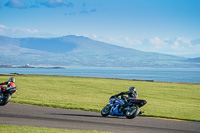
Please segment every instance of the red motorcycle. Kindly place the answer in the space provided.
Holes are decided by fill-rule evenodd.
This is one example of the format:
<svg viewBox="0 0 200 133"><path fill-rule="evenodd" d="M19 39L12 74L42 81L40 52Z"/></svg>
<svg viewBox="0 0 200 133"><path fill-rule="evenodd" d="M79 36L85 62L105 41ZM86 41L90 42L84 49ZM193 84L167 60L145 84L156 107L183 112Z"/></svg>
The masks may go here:
<svg viewBox="0 0 200 133"><path fill-rule="evenodd" d="M17 87L6 87L0 86L0 106L2 106L6 105L9 101L12 95L17 91Z"/></svg>

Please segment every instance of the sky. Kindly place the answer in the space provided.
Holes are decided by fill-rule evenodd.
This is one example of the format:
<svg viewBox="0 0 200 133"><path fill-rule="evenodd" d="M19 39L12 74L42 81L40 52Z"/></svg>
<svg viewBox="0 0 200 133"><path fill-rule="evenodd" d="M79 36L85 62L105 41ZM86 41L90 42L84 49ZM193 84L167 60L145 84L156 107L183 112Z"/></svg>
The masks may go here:
<svg viewBox="0 0 200 133"><path fill-rule="evenodd" d="M47 38L52 37L58 37L70 35L83 36L87 37L91 39L124 47L150 52L162 53L167 54L188 57L200 57L200 0L0 0L0 35L14 38L35 37L43 37Z"/></svg>

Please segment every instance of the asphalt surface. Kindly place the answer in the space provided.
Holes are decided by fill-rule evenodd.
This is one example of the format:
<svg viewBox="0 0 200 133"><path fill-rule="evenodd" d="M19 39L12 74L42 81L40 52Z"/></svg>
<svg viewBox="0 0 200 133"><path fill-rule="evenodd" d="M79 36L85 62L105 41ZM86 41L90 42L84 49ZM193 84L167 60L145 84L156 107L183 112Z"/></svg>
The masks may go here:
<svg viewBox="0 0 200 133"><path fill-rule="evenodd" d="M193 122L179 121L160 119L145 117L137 117L134 119L127 119L124 117L110 116L106 117L102 117L100 113L94 112L83 111L64 109L45 107L36 106L30 105L25 105L19 104L9 103L4 106L0 106L0 124L14 125L23 126L44 127L51 128L72 129L85 130L93 130L113 132L120 133L200 133L200 122Z"/></svg>

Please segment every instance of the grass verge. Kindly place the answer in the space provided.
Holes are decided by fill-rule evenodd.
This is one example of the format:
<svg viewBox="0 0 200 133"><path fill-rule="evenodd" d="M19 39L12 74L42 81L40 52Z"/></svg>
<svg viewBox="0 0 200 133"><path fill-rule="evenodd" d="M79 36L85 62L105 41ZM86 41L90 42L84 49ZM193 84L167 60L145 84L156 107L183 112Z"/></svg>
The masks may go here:
<svg viewBox="0 0 200 133"><path fill-rule="evenodd" d="M143 114L146 116L160 117L185 120L200 121L200 115L197 113L200 112L200 84L184 83L176 83L154 82L137 81L114 79L92 78L61 76L30 75L14 75L16 80L16 84L19 89L17 93L15 93L11 99L11 102L17 103L28 104L61 108L76 109L83 110L100 112L103 107L107 104L110 96L119 93L123 91L127 91L130 86L135 86L137 89L139 95L139 99L143 99L147 101L147 104L140 109L146 112ZM10 75L0 75L0 82L7 81Z"/></svg>
<svg viewBox="0 0 200 133"><path fill-rule="evenodd" d="M107 132L102 132L93 130L95 131L88 131L72 130L60 129L50 128L36 127L22 126L18 126L4 125L0 125L0 131L3 133L109 133Z"/></svg>

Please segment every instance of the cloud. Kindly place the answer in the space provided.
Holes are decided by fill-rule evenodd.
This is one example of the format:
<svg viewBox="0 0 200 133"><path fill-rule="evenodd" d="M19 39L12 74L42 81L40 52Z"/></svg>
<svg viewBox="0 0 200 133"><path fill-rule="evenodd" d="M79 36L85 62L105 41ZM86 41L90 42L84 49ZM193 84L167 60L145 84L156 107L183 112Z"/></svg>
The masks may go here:
<svg viewBox="0 0 200 133"><path fill-rule="evenodd" d="M186 38L180 37L178 37L177 40L178 41L188 45L189 46L191 46L191 40Z"/></svg>
<svg viewBox="0 0 200 133"><path fill-rule="evenodd" d="M156 52L168 54L181 56L196 55L200 55L200 39L199 41L195 41L187 38L182 37L178 37L169 39L162 39L158 37L153 37L155 38L149 39L150 45L149 49L148 50L152 52Z"/></svg>
<svg viewBox="0 0 200 133"><path fill-rule="evenodd" d="M170 47L174 49L180 48L179 49L183 48L181 49L186 48L188 48L193 47L190 39L185 38L181 37L177 37L174 41L175 42L171 44L174 44Z"/></svg>
<svg viewBox="0 0 200 133"><path fill-rule="evenodd" d="M138 45L142 44L142 41L140 40L132 39L128 37L125 37L125 42L131 45Z"/></svg>
<svg viewBox="0 0 200 133"><path fill-rule="evenodd" d="M72 16L77 14L74 12L71 12L63 14L65 15L69 15Z"/></svg>
<svg viewBox="0 0 200 133"><path fill-rule="evenodd" d="M171 46L171 48L175 49L179 48L179 43L180 42L176 41L175 40L174 45Z"/></svg>
<svg viewBox="0 0 200 133"><path fill-rule="evenodd" d="M67 12L63 15L72 15L85 14L94 13L98 11L96 9L92 9L90 10L83 10L79 12L68 12L67 14Z"/></svg>
<svg viewBox="0 0 200 133"><path fill-rule="evenodd" d="M200 58L200 38L194 40L182 37L170 38L165 38L155 37L147 39L138 39L129 37L126 37L122 38L108 38L106 42L120 46L139 50L149 52L161 53L165 54L181 56L188 57L195 57L199 56ZM104 40L106 40L105 38Z"/></svg>
<svg viewBox="0 0 200 133"><path fill-rule="evenodd" d="M79 13L85 14L92 13L94 13L98 10L94 9L90 9L92 10L83 10Z"/></svg>
<svg viewBox="0 0 200 133"><path fill-rule="evenodd" d="M9 0L5 5L5 7L14 8L22 9L29 8L39 8L40 6L44 6L50 8L55 8L64 6L67 7L73 7L73 4L70 2L65 1L67 0L48 0L32 1L25 1L21 2L20 0Z"/></svg>
<svg viewBox="0 0 200 133"><path fill-rule="evenodd" d="M0 35L4 35L8 29L6 26L0 24Z"/></svg>
<svg viewBox="0 0 200 133"><path fill-rule="evenodd" d="M0 29L7 29L7 27L3 25L0 24Z"/></svg>
<svg viewBox="0 0 200 133"><path fill-rule="evenodd" d="M90 36L94 39L97 39L99 37L95 34L93 34Z"/></svg>
<svg viewBox="0 0 200 133"><path fill-rule="evenodd" d="M27 34L28 33L32 33L30 34L35 33L39 33L39 30L37 29L26 29Z"/></svg>
<svg viewBox="0 0 200 133"><path fill-rule="evenodd" d="M24 3L23 3L18 0L10 0L4 5L7 7L11 8L15 8L24 9L25 7Z"/></svg>
<svg viewBox="0 0 200 133"><path fill-rule="evenodd" d="M25 37L23 36L30 37L37 36L41 33L40 32L38 29L34 29L26 28L28 29L16 28L10 28L0 24L0 35L4 36L13 37Z"/></svg>
<svg viewBox="0 0 200 133"><path fill-rule="evenodd" d="M163 40L158 37L155 37L149 40L149 42L154 45L154 47L158 49L163 48L167 46L167 42L166 44L165 40Z"/></svg>
<svg viewBox="0 0 200 133"><path fill-rule="evenodd" d="M64 6L69 7L73 7L73 4L70 2L68 2L64 0L48 0L50 1L41 2L40 5L43 5L49 8L54 8Z"/></svg>

